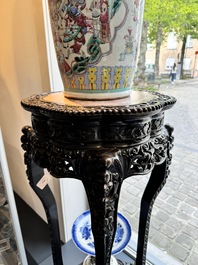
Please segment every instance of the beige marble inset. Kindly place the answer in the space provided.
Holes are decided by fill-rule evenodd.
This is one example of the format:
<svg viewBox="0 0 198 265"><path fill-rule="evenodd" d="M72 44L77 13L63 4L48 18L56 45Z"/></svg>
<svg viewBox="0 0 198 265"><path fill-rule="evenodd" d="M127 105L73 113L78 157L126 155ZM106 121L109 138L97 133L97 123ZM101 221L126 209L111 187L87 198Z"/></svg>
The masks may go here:
<svg viewBox="0 0 198 265"><path fill-rule="evenodd" d="M106 106L104 107L113 106L128 106L145 103L151 100L157 99L157 95L153 95L147 92L141 91L132 91L130 96L121 99L107 100L81 100L73 99L65 97L64 92L51 93L44 97L43 98L42 100L46 102L56 103L57 104L71 106L96 107Z"/></svg>

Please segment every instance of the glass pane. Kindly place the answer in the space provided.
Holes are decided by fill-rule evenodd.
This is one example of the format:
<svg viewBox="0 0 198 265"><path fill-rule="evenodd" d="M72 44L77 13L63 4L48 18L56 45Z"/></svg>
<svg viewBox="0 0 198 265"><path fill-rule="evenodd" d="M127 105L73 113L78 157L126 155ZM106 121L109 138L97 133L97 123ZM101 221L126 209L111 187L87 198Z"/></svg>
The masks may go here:
<svg viewBox="0 0 198 265"><path fill-rule="evenodd" d="M7 265L18 265L22 264L20 258L18 250L16 238L12 222L9 206L7 199L6 193L3 181L3 175L1 165L0 163L0 264Z"/></svg>
<svg viewBox="0 0 198 265"><path fill-rule="evenodd" d="M170 32L172 33L169 33L167 41L167 49L176 49L177 45L177 41L176 36L174 32Z"/></svg>
<svg viewBox="0 0 198 265"><path fill-rule="evenodd" d="M170 70L173 66L174 62L175 64L175 59L173 58L167 58L166 61L165 69L169 69Z"/></svg>
<svg viewBox="0 0 198 265"><path fill-rule="evenodd" d="M173 157L169 176L166 184L156 200L153 209L150 226L149 241L151 244L148 253L149 258L150 252L161 260L166 259L163 264L167 265L169 264L174 265L178 264L187 265L198 265L198 212L197 208L198 202L198 178L197 174L198 148L198 121L197 117L198 109L198 96L197 89L198 81L195 80L190 83L182 83L172 89L165 84L160 87L160 93L169 94L176 97L178 101L172 109L165 112L165 122L174 126L174 134L175 138L174 142L174 146L172 150ZM132 230L137 234L138 230L138 223L140 199L149 176L133 176L125 181L122 188L120 203L120 210L129 220L132 226ZM132 241L135 241L135 234L133 234ZM173 258L176 261L171 261L169 257ZM135 242L130 245L136 247ZM157 262L153 264L158 265L162 263Z"/></svg>
<svg viewBox="0 0 198 265"><path fill-rule="evenodd" d="M191 58L184 58L183 67L184 70L190 70Z"/></svg>

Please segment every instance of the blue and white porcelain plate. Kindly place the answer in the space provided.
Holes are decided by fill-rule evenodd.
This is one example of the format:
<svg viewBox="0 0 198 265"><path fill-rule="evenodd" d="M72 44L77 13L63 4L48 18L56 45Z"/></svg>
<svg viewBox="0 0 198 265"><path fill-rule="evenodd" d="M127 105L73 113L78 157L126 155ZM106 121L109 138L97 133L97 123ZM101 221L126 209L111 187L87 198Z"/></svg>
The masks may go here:
<svg viewBox="0 0 198 265"><path fill-rule="evenodd" d="M93 236L91 228L91 223L90 210L88 210L78 217L75 221L72 228L72 237L74 242L79 249L84 252L93 256L95 256L95 249ZM131 227L127 219L120 213L118 213L117 226L117 228L113 246L112 250L112 254L116 254L120 252L125 248L129 241L131 237L132 232L131 231Z"/></svg>

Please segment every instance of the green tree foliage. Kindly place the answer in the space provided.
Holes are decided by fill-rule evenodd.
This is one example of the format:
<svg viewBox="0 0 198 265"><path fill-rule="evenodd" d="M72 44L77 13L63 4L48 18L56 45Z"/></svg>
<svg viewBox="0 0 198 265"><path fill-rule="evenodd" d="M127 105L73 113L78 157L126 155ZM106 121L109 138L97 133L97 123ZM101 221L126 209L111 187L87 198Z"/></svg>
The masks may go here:
<svg viewBox="0 0 198 265"><path fill-rule="evenodd" d="M146 0L145 5L145 10L144 19L148 21L149 23L149 40L152 42L156 41L158 32L160 27L162 31L162 41L166 36L167 34L173 26L173 19L175 18L176 10L174 2L177 2L177 0Z"/></svg>
<svg viewBox="0 0 198 265"><path fill-rule="evenodd" d="M190 35L195 38L197 38L198 36L198 1L196 0L179 0L176 2L177 6L177 11L175 15L173 28L177 34L180 39L183 39L184 36Z"/></svg>
<svg viewBox="0 0 198 265"><path fill-rule="evenodd" d="M155 63L155 72L156 78L159 74L159 67L160 49L162 42L166 39L169 32L175 32L178 38L183 41L183 49L181 52L181 61L183 61L186 41L188 35L190 35L194 38L198 38L198 0L145 0L145 7L144 20L148 22L148 37L149 43L155 43L156 48Z"/></svg>
<svg viewBox="0 0 198 265"><path fill-rule="evenodd" d="M185 49L186 45L187 37L189 34L192 38L197 39L198 37L198 1L196 0L186 0L182 1L178 1L178 13L176 14L174 22L175 22L174 27L175 28L173 28L176 33L178 37L178 39L182 40L181 57L180 64L181 62L181 77L183 77L183 62L185 54Z"/></svg>
<svg viewBox="0 0 198 265"><path fill-rule="evenodd" d="M174 26L175 26L174 22L177 12L178 7L177 9L178 2L181 0L146 0L145 5L145 14L144 18L149 22L148 36L149 42L153 43L154 42L156 47L155 62L155 73L156 79L159 75L159 68L160 48L162 43L164 39L166 39L168 33L174 30Z"/></svg>

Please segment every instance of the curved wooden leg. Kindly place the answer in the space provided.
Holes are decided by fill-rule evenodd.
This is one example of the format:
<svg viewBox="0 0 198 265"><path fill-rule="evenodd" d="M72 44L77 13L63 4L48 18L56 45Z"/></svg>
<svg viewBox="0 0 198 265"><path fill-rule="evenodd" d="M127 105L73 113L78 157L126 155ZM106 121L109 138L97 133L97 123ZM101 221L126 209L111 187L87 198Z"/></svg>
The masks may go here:
<svg viewBox="0 0 198 265"><path fill-rule="evenodd" d="M158 194L162 188L164 186L167 175L167 162L166 160L163 164L156 166L155 167L152 172L149 181L145 190L141 201L140 216L139 222L138 243L137 252L136 265L142 265L146 264L146 254L148 237L151 213L154 202Z"/></svg>
<svg viewBox="0 0 198 265"><path fill-rule="evenodd" d="M166 159L160 164L156 164L153 169L150 178L143 194L141 202L140 215L139 223L138 242L137 250L136 265L145 265L146 263L146 256L148 237L151 213L154 202L159 193L165 184L167 178L169 174L169 166L171 162L172 156L170 153L170 149L172 148L173 139L174 139L172 135L173 129L170 125L165 125L165 129L166 129L168 134L167 137L167 141L166 148L164 146L164 151L166 150Z"/></svg>
<svg viewBox="0 0 198 265"><path fill-rule="evenodd" d="M54 265L63 265L61 248L61 244L59 228L57 208L55 199L51 190L47 184L43 189L40 189L37 185L44 175L44 170L40 167L36 165L33 161L31 157L31 151L29 145L28 139L30 134L31 134L31 127L25 127L23 130L22 142L22 146L25 151L26 151L24 156L25 158L25 163L27 167L27 171L26 171L30 184L30 185L34 191L40 199L44 207L46 214L48 222L49 227L49 231L51 242L52 253Z"/></svg>
<svg viewBox="0 0 198 265"><path fill-rule="evenodd" d="M86 158L83 160L83 164L81 169L82 179L87 195L90 207L91 214L92 228L94 239L96 255L96 265L110 265L110 260L113 243L117 226L117 212L118 202L123 176L122 168L120 163L119 158L116 154L104 153L95 150L94 152L87 154Z"/></svg>

